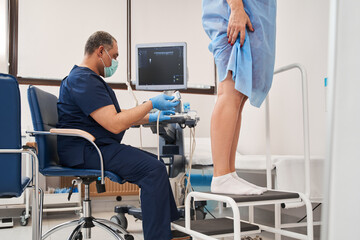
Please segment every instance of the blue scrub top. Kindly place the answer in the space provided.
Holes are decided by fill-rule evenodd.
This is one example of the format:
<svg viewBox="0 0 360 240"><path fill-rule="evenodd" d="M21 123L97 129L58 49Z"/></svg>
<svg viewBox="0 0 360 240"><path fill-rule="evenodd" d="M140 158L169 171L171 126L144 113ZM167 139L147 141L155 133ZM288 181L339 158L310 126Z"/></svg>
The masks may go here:
<svg viewBox="0 0 360 240"><path fill-rule="evenodd" d="M111 88L100 76L90 69L86 67L80 67L75 65L68 76L62 82L60 88L59 99L57 104L58 114L58 121L57 128L69 128L80 129L90 133L96 138L95 143L99 146L116 143L120 143L124 135L125 131L118 134L114 134L105 129L92 118L90 114L99 108L110 105L114 105L117 112L121 111L116 97L114 92ZM58 136L58 152L61 165L72 167L84 163L84 154L85 146L92 145L84 139L77 137L70 137Z"/></svg>

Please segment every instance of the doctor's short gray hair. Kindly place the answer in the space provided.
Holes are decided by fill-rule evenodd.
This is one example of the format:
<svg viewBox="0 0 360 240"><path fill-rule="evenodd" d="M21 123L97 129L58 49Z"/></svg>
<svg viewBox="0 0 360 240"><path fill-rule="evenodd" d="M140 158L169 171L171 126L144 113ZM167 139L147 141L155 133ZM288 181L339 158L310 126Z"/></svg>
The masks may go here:
<svg viewBox="0 0 360 240"><path fill-rule="evenodd" d="M85 54L91 54L100 46L104 46L108 50L112 48L113 46L113 41L117 42L115 38L111 35L108 33L104 31L98 31L94 33L88 38L88 39L85 46Z"/></svg>

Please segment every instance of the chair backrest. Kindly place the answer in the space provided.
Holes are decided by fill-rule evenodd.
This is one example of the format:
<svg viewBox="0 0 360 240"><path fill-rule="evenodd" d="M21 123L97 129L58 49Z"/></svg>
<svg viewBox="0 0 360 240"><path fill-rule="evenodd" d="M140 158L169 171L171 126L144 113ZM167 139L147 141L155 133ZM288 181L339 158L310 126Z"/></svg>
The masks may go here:
<svg viewBox="0 0 360 240"><path fill-rule="evenodd" d="M48 131L52 128L56 128L56 124L58 120L57 109L57 97L36 87L30 85L28 89L28 100L30 108L34 130L37 131ZM59 163L57 152L57 136L41 135L36 135L35 139L38 145L38 149L39 167L40 173L44 169L53 166L57 166Z"/></svg>
<svg viewBox="0 0 360 240"><path fill-rule="evenodd" d="M0 149L21 149L21 118L20 95L18 83L15 77L7 74L0 74ZM0 154L0 197L19 197L23 191L21 169L21 153L17 154Z"/></svg>

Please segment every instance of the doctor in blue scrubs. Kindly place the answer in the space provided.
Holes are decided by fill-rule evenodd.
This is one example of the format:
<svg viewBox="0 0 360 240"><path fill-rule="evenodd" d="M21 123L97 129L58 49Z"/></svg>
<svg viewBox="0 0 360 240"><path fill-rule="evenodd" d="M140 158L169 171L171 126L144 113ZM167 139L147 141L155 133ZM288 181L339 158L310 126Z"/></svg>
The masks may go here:
<svg viewBox="0 0 360 240"><path fill-rule="evenodd" d="M136 184L141 188L141 204L143 220L143 231L145 240L168 240L172 238L170 226L170 222L179 218L178 213L170 185L165 165L157 159L155 155L151 154L121 143L125 130L132 126L156 121L159 115L160 121L169 119L169 115L173 113L172 109L179 103L170 101L174 98L163 94L153 98L139 106L126 110L120 108L114 92L102 77L109 77L116 71L118 63L116 59L119 55L117 41L108 32L98 31L91 35L86 43L84 57L81 65L75 65L69 74L61 83L58 105L58 128L71 128L80 129L88 132L96 138L95 142L103 154L105 170L113 172L129 182ZM58 136L58 152L61 164L68 167L86 169L100 169L100 165L98 155L94 147L83 139L74 137L62 137ZM154 107L162 112L149 113Z"/></svg>

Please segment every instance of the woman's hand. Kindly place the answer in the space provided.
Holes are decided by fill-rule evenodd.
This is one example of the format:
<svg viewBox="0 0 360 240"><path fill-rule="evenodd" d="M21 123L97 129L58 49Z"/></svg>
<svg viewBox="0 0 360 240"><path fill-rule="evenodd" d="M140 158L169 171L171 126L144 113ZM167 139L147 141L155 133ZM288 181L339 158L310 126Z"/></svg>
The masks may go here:
<svg viewBox="0 0 360 240"><path fill-rule="evenodd" d="M231 9L231 12L228 25L227 34L228 38L228 42L232 45L234 44L240 32L240 44L242 48L245 38L246 30L246 26L250 29L248 30L254 31L252 24L242 5L242 4L238 6L232 6L235 4L231 4L233 5L230 5Z"/></svg>

